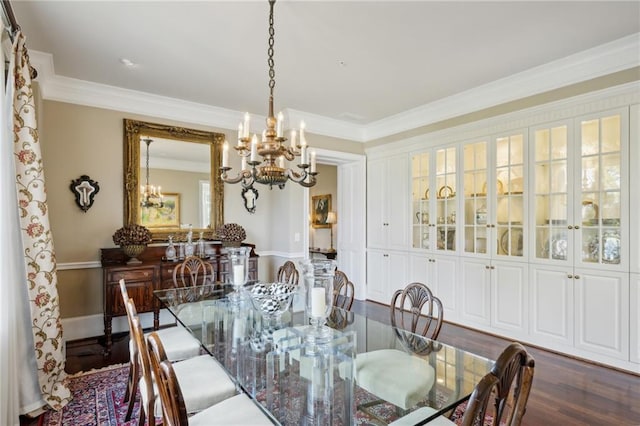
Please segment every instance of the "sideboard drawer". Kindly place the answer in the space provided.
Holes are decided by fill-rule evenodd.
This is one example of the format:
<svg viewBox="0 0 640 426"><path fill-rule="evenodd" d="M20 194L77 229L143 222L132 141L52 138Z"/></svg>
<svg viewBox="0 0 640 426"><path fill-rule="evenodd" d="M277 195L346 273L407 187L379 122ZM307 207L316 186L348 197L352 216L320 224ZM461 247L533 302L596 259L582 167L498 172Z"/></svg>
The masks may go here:
<svg viewBox="0 0 640 426"><path fill-rule="evenodd" d="M154 275L154 267L149 267L142 269L118 270L109 272L107 280L109 282L117 282L121 279L125 279L125 281L143 281L152 280Z"/></svg>

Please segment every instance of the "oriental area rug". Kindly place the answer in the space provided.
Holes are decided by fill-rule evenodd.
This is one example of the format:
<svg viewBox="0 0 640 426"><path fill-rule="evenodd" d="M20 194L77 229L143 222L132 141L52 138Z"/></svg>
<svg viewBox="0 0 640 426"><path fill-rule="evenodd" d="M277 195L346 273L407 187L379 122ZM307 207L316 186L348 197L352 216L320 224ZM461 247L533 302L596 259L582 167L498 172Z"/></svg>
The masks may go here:
<svg viewBox="0 0 640 426"><path fill-rule="evenodd" d="M126 390L128 373L129 369L128 364L121 364L87 372L82 372L68 377L68 384L72 394L72 401L60 411L48 411L42 415L39 425L46 426L136 426L138 422L138 415L140 408L139 395L137 395L132 417L129 422L124 421L127 405L122 401ZM382 404L373 409L377 416L384 418L386 422L397 419L397 414L393 406ZM359 404L365 403L376 397L356 387L355 402ZM364 425L379 424L370 417L358 411L355 421L355 425ZM462 413L459 409L452 417L459 422ZM156 419L160 425L160 419ZM296 400L295 396L292 400Z"/></svg>
<svg viewBox="0 0 640 426"><path fill-rule="evenodd" d="M124 421L127 408L127 404L122 401L126 391L129 368L127 364L121 364L68 376L68 382L72 395L72 401L59 412L51 410L43 414L43 420L39 424L45 426L134 426L138 424L138 415L140 408L139 395L133 410L132 420L128 422Z"/></svg>

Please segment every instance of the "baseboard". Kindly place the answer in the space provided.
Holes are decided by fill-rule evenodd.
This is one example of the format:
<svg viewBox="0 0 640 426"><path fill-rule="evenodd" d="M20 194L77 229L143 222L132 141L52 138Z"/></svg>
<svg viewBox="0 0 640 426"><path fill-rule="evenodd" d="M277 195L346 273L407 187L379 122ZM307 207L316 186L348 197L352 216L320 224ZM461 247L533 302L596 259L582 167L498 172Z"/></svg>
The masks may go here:
<svg viewBox="0 0 640 426"><path fill-rule="evenodd" d="M104 316L101 314L67 318L61 319L63 330L63 336L65 341L71 341L101 336L104 336ZM126 317L114 317L112 321L112 333L116 333L128 331L129 329ZM143 313L139 314L143 328L149 328L153 327L153 313ZM167 310L160 310L160 325L171 324L175 322L174 318Z"/></svg>

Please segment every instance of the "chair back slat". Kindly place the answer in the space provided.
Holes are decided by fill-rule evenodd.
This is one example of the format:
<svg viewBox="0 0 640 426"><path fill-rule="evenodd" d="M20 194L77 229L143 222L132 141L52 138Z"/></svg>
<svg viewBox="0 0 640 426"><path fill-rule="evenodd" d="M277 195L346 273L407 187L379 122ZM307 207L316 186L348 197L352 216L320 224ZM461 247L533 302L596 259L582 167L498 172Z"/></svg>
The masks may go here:
<svg viewBox="0 0 640 426"><path fill-rule="evenodd" d="M442 325L443 317L443 309L441 301L433 295L430 289L422 283L415 282L408 285L403 289L397 290L393 295L390 306L391 324L395 327L410 331L434 340L438 337Z"/></svg>
<svg viewBox="0 0 640 426"><path fill-rule="evenodd" d="M354 285L343 271L337 270L336 269L334 277L334 298L333 302L334 306L341 308L345 310L350 310L353 304L355 290Z"/></svg>
<svg viewBox="0 0 640 426"><path fill-rule="evenodd" d="M525 413L528 399L533 380L535 361L521 344L514 342L503 351L489 373L483 377L477 385L472 394L462 419L462 426L471 426L477 424L484 424L485 416L491 416L493 425L519 426Z"/></svg>
<svg viewBox="0 0 640 426"><path fill-rule="evenodd" d="M173 279L174 287L190 287L208 284L212 284L214 280L213 268L211 264L202 260L201 258L194 256L188 257L174 268L173 273Z"/></svg>
<svg viewBox="0 0 640 426"><path fill-rule="evenodd" d="M283 265L279 267L277 274L277 282L298 285L299 279L299 273L295 266L295 264L291 261L286 261Z"/></svg>

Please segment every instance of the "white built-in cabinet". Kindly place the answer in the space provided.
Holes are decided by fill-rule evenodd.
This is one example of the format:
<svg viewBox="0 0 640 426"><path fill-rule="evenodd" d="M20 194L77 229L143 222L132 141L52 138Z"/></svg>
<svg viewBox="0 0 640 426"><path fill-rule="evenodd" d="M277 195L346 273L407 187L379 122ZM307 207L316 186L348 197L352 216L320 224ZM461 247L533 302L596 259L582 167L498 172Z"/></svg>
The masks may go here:
<svg viewBox="0 0 640 426"><path fill-rule="evenodd" d="M418 282L425 283L441 301L443 305L444 316L449 320L453 320L457 318L459 310L459 281L458 277L459 269L459 262L457 256L411 252L409 255L409 272L407 283L412 282Z"/></svg>
<svg viewBox="0 0 640 426"><path fill-rule="evenodd" d="M400 252L389 250L367 250L367 298L374 301L385 304L389 304L393 293L399 288L403 288L407 283L408 257L406 252Z"/></svg>
<svg viewBox="0 0 640 426"><path fill-rule="evenodd" d="M380 146L368 151L367 207L367 298L388 304L394 291L413 281L426 283L443 302L446 320L640 373L640 220L636 220L640 211L640 95L636 89L622 88L610 95L601 95L537 110L527 119L522 112L512 122L496 120L462 129L411 138L390 148Z"/></svg>
<svg viewBox="0 0 640 426"><path fill-rule="evenodd" d="M368 161L367 170L367 248L380 248L388 250L406 250L408 243L408 230L407 213L408 207L406 201L408 189L408 159L406 155L396 155Z"/></svg>

